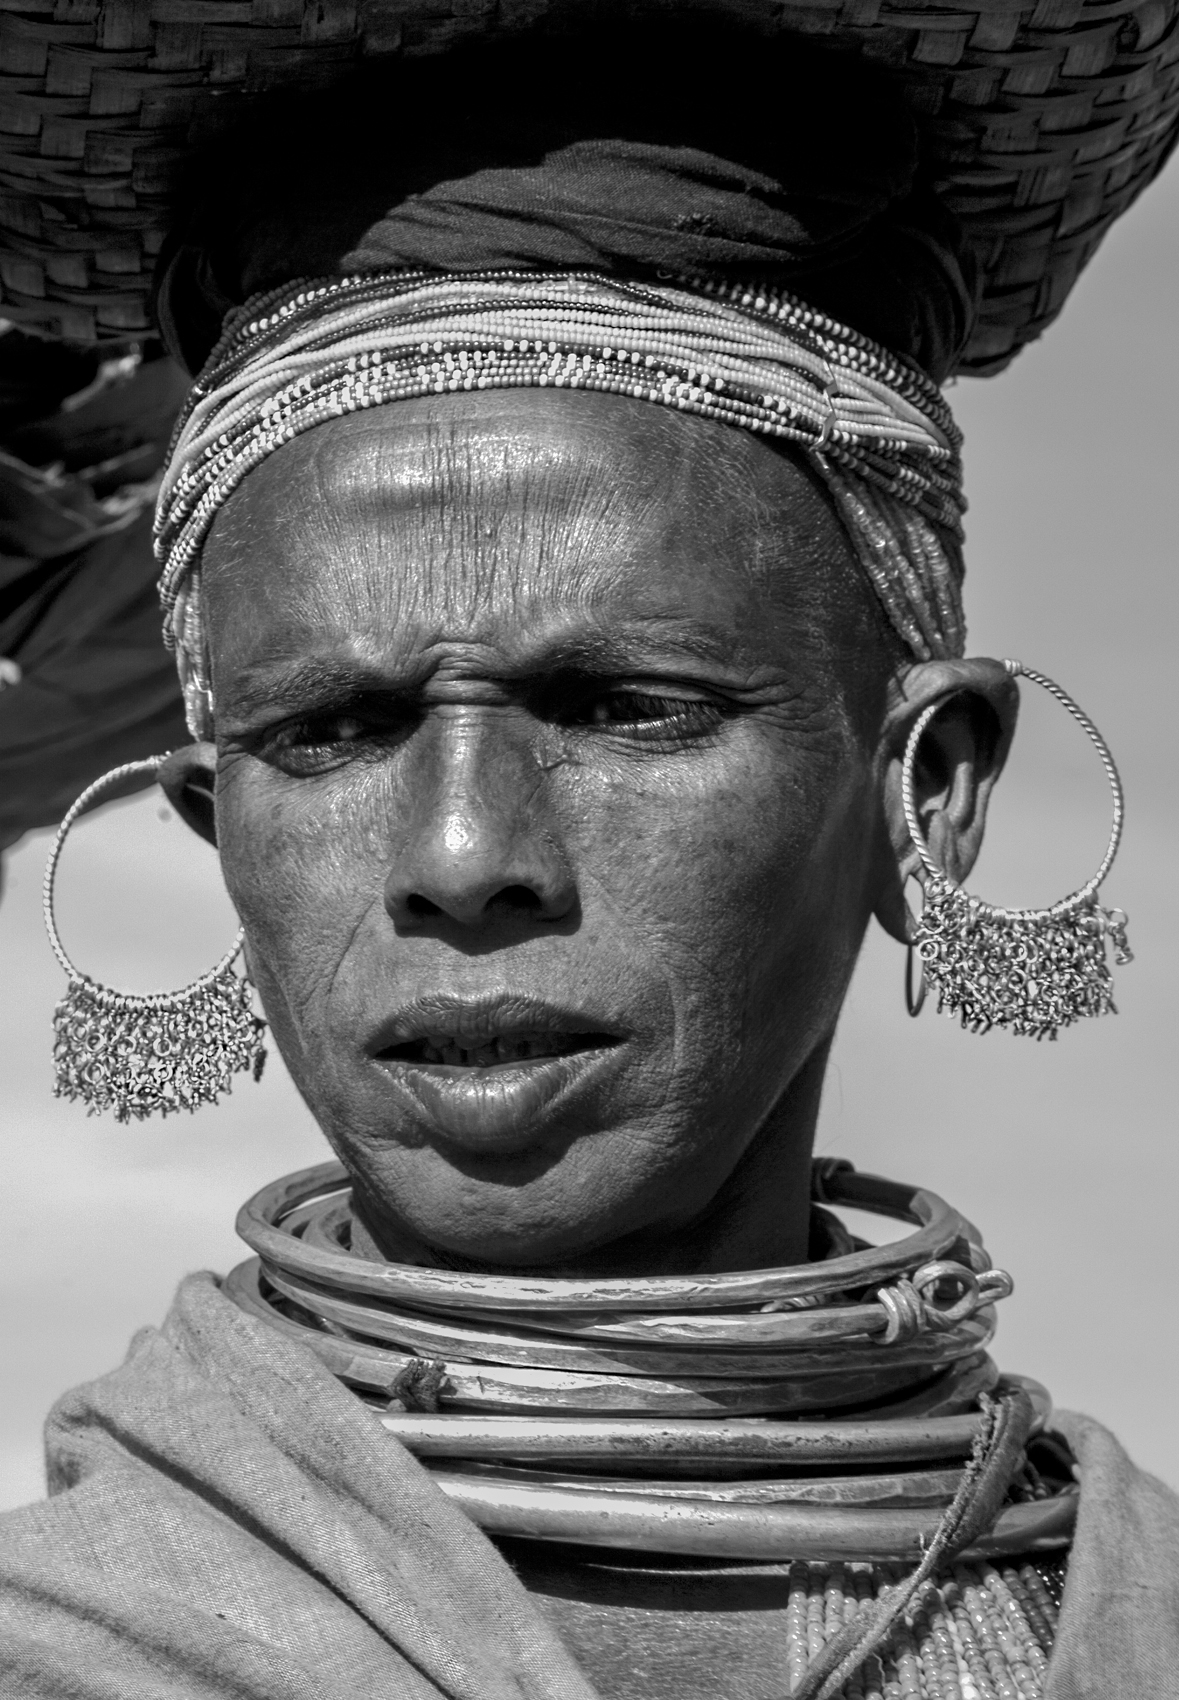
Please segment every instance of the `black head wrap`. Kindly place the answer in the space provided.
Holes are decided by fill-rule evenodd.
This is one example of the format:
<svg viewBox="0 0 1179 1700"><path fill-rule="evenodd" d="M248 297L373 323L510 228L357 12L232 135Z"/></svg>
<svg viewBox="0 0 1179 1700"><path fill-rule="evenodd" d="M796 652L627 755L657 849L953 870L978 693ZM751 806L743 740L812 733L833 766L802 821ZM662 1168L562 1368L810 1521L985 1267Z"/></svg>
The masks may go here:
<svg viewBox="0 0 1179 1700"><path fill-rule="evenodd" d="M195 158L161 267L157 311L165 337L192 371L204 362L229 308L295 278L405 267L441 270L590 268L623 276L694 276L783 287L918 365L938 382L949 374L972 326L977 294L974 270L956 221L921 180L918 126L896 90L877 71L787 37L757 38L728 26L667 20L643 27L600 26L594 34L497 38L438 57L370 66L327 95L289 96L257 105L236 130Z"/></svg>

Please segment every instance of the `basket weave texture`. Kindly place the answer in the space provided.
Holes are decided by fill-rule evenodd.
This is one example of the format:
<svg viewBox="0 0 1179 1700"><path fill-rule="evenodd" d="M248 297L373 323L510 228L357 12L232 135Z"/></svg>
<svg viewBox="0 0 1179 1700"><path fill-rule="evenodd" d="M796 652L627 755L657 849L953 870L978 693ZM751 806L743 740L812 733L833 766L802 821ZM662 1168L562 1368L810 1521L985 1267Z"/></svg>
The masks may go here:
<svg viewBox="0 0 1179 1700"><path fill-rule="evenodd" d="M170 183L194 136L217 130L251 93L286 86L322 86L360 56L435 53L470 35L519 28L556 9L538 0L0 0L0 313L25 328L72 340L126 342L150 330L147 299L154 259L165 234ZM786 30L871 59L897 78L921 120L939 191L968 229L987 281L981 317L960 369L995 372L1050 323L1110 225L1159 170L1179 129L1179 0L830 0L726 0L723 9L767 31Z"/></svg>

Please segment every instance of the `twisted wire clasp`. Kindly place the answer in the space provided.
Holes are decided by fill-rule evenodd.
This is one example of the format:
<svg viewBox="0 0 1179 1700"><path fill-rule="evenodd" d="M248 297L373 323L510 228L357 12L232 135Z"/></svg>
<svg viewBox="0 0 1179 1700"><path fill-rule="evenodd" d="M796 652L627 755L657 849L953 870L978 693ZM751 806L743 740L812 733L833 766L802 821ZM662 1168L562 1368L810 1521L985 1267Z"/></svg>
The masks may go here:
<svg viewBox="0 0 1179 1700"><path fill-rule="evenodd" d="M940 1260L924 1265L890 1285L879 1288L874 1296L886 1314L886 1325L880 1342L886 1345L906 1342L925 1329L944 1332L971 1318L980 1310L1009 1296L1013 1290L1013 1279L1003 1270L993 1268L977 1273L956 1261ZM946 1287L951 1287L951 1297L943 1298Z"/></svg>

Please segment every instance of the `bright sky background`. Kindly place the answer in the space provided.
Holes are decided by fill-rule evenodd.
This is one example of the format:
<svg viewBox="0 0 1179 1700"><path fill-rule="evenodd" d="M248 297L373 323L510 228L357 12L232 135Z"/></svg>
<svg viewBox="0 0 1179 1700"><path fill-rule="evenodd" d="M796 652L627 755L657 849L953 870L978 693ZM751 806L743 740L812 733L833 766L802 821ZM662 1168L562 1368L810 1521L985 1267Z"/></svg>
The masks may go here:
<svg viewBox="0 0 1179 1700"><path fill-rule="evenodd" d="M968 599L974 652L1017 656L1060 681L1101 726L1121 763L1129 797L1128 838L1105 895L1129 911L1136 963L1118 974L1119 1017L1069 1030L1056 1044L967 1035L930 1009L915 1023L903 1013L901 950L875 931L854 984L831 1067L818 1149L941 1192L982 1226L994 1258L1015 1276L1016 1295L1001 1308L997 1358L1048 1383L1060 1405L1083 1408L1116 1429L1137 1460L1179 1487L1179 1288L1174 1251L1179 1173L1176 1104L1179 831L1174 754L1179 357L1179 167L1174 167L1116 229L1076 290L1060 323L1000 379L959 384L950 396L966 433L970 523ZM57 1393L118 1363L135 1328L160 1320L178 1277L200 1266L225 1270L244 1253L231 1226L238 1204L263 1181L326 1156L326 1148L274 1055L260 1088L243 1082L223 1107L127 1130L50 1097L50 1016L64 982L40 934L39 887L47 840L40 834L10 856L0 919L0 1146L8 1207L0 1249L0 1312L5 1372L0 1403L0 1509L41 1495L40 1422ZM180 985L214 962L234 928L213 855L162 813L156 793L93 816L71 838L60 884L62 932L77 962L110 983L141 991ZM983 896L1019 905L1050 902L1083 881L1100 860L1109 818L1098 759L1064 714L1026 684L1024 724L973 885Z"/></svg>

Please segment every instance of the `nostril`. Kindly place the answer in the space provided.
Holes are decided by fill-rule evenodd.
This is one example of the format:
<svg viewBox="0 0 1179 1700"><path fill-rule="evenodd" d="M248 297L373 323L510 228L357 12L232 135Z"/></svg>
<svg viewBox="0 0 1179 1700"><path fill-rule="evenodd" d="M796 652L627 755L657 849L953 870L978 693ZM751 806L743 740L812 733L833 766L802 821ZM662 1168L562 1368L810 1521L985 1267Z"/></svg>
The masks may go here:
<svg viewBox="0 0 1179 1700"><path fill-rule="evenodd" d="M522 884L517 884L504 887L490 900L488 907L493 908L501 906L506 909L519 909L533 912L543 908L543 900L536 891Z"/></svg>
<svg viewBox="0 0 1179 1700"><path fill-rule="evenodd" d="M404 899L404 908L411 915L419 919L428 919L444 913L439 905L419 893L413 892Z"/></svg>
<svg viewBox="0 0 1179 1700"><path fill-rule="evenodd" d="M527 917L532 920L550 918L550 906L542 893L523 883L515 883L481 894L477 890L451 894L439 891L434 899L419 891L411 891L394 900L393 907L403 918L417 922L435 921L444 915L468 924L480 921L501 921Z"/></svg>

